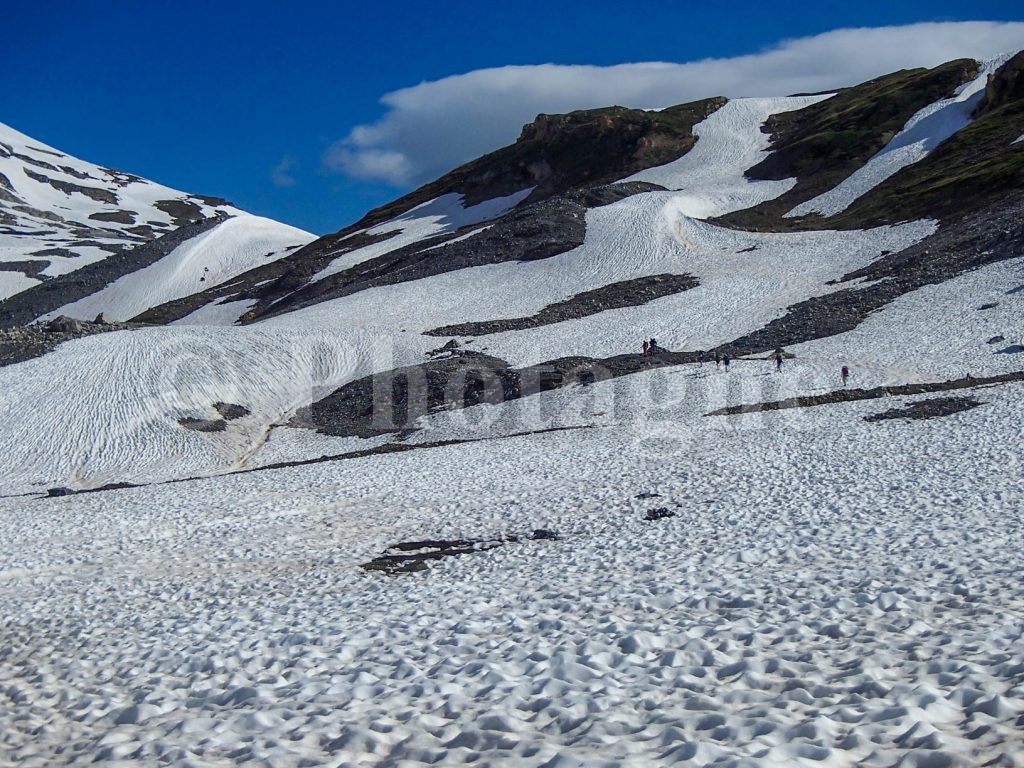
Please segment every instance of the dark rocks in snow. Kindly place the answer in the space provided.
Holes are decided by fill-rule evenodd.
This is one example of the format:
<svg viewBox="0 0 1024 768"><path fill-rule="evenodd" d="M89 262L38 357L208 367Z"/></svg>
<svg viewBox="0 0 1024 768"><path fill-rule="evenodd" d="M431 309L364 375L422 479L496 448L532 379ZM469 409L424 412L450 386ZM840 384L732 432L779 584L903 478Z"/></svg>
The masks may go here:
<svg viewBox="0 0 1024 768"><path fill-rule="evenodd" d="M50 279L41 273L50 266L51 261L43 259L37 260L28 260L8 261L0 262L0 271L13 272L21 272L27 277L43 280Z"/></svg>
<svg viewBox="0 0 1024 768"><path fill-rule="evenodd" d="M460 346L457 340L451 339L440 347L429 351L426 354L430 357L437 357L443 355L449 355L454 353Z"/></svg>
<svg viewBox="0 0 1024 768"><path fill-rule="evenodd" d="M131 248L123 249L102 260L49 280L12 296L0 303L0 327L24 326L41 316L93 294L125 275L144 268L163 258L184 242L216 226L228 217L219 215L188 224L150 241Z"/></svg>
<svg viewBox="0 0 1024 768"><path fill-rule="evenodd" d="M61 497L74 494L74 490L63 487L48 488L46 495L48 498Z"/></svg>
<svg viewBox="0 0 1024 768"><path fill-rule="evenodd" d="M998 343L1003 341L1006 339L1001 335L997 335L988 339L986 343L990 345Z"/></svg>
<svg viewBox="0 0 1024 768"><path fill-rule="evenodd" d="M979 311L989 310L998 306L998 302L989 302L991 303L986 303L978 307Z"/></svg>
<svg viewBox="0 0 1024 768"><path fill-rule="evenodd" d="M426 331L425 335L444 336L478 336L507 331L521 330L589 316L608 310L642 305L663 297L676 294L696 287L700 282L691 275L659 274L614 283L589 291L577 294L561 302L546 306L534 315L527 317L463 323Z"/></svg>
<svg viewBox="0 0 1024 768"><path fill-rule="evenodd" d="M924 286L941 283L973 269L1019 256L1024 245L1024 192L1018 191L974 214L943 224L937 232L911 247L884 257L868 266L845 275L841 282L864 280L867 284L840 290L803 301L788 308L785 315L762 328L725 345L736 356L761 352L840 334L854 329L870 314L901 296Z"/></svg>
<svg viewBox="0 0 1024 768"><path fill-rule="evenodd" d="M1024 347L1020 344L1013 344L997 351L996 354L1019 354L1024 352Z"/></svg>
<svg viewBox="0 0 1024 768"><path fill-rule="evenodd" d="M527 538L513 534L491 539L429 540L402 542L388 548L385 553L360 566L366 571L379 571L392 575L426 570L428 562L449 557L482 552L508 544L528 540L559 540L557 533L544 529L536 529Z"/></svg>
<svg viewBox="0 0 1024 768"><path fill-rule="evenodd" d="M635 495L634 499L643 500L655 498L660 498L660 494L652 492L642 492Z"/></svg>
<svg viewBox="0 0 1024 768"><path fill-rule="evenodd" d="M216 402L213 406L216 411L221 415L222 419L229 421L244 417L250 415L251 411L247 408L241 405L237 404L221 402Z"/></svg>
<svg viewBox="0 0 1024 768"><path fill-rule="evenodd" d="M973 377L969 375L960 379L929 383L921 383L878 387L870 389L841 389L822 394L800 396L777 401L730 406L710 412L707 416L723 416L806 407L814 407L823 405L889 397L913 395L947 391L1020 381L1024 381L1024 370L983 377Z"/></svg>
<svg viewBox="0 0 1024 768"><path fill-rule="evenodd" d="M227 428L227 422L223 419L204 419L192 417L182 417L178 419L179 425L190 430L207 433L222 432Z"/></svg>
<svg viewBox="0 0 1024 768"><path fill-rule="evenodd" d="M979 406L983 403L970 397L950 397L946 398L936 398L915 402L904 408L891 409L880 413L864 417L866 422L876 422L894 419L926 419L946 416L972 409Z"/></svg>
<svg viewBox="0 0 1024 768"><path fill-rule="evenodd" d="M116 194L106 189L79 185L73 183L55 179L46 176L23 168L24 173L35 181L47 184L55 189L68 195L76 193L83 195L101 203L115 205L119 202Z"/></svg>
<svg viewBox="0 0 1024 768"><path fill-rule="evenodd" d="M9 328L0 328L0 366L15 364L46 354L63 342L96 334L120 330L130 330L142 327L137 324L121 323L86 323L68 318L58 318L48 323Z"/></svg>
<svg viewBox="0 0 1024 768"><path fill-rule="evenodd" d="M600 359L579 356L562 358L518 369L510 367L506 361L472 350L454 350L450 356L375 374L352 381L298 412L292 422L293 426L312 428L328 435L366 437L403 432L412 428L417 419L441 410L456 410L482 404L497 404L572 385L586 385L660 367L697 362L698 353L663 351L656 355L626 354Z"/></svg>
<svg viewBox="0 0 1024 768"><path fill-rule="evenodd" d="M644 517L644 521L655 521L676 516L676 512L664 507L652 509L647 511Z"/></svg>
<svg viewBox="0 0 1024 768"><path fill-rule="evenodd" d="M84 324L79 320L62 315L49 321L45 325L45 330L58 333L81 334L84 330Z"/></svg>
<svg viewBox="0 0 1024 768"><path fill-rule="evenodd" d="M135 223L135 219L136 213L126 209L116 211L102 212L91 214L88 218L96 221L117 223L129 225Z"/></svg>

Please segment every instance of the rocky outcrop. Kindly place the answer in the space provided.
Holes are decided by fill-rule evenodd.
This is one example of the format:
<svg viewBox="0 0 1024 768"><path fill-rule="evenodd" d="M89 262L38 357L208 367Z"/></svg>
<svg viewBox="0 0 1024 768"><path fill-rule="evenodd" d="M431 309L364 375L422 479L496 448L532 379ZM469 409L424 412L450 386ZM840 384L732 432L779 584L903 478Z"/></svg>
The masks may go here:
<svg viewBox="0 0 1024 768"><path fill-rule="evenodd" d="M463 194L467 205L511 194L530 187L535 188L525 203L531 203L586 186L598 186L627 176L640 170L671 162L688 152L694 145L693 127L725 104L727 99L717 97L671 107L657 112L614 107L578 111L562 115L540 115L523 129L516 143L483 156L453 170L435 181L367 214L354 228L365 228L390 219L420 204L444 194L454 192Z"/></svg>
<svg viewBox="0 0 1024 768"><path fill-rule="evenodd" d="M45 324L35 324L22 327L0 328L0 366L16 364L48 353L64 342L92 335L120 330L130 330L142 327L138 324L124 323L88 323L69 318L62 317Z"/></svg>
<svg viewBox="0 0 1024 768"><path fill-rule="evenodd" d="M699 281L691 275L658 274L614 283L589 291L574 295L568 299L545 307L534 315L527 317L461 323L426 331L425 335L442 336L478 336L501 332L522 330L584 317L613 309L638 306L697 287Z"/></svg>
<svg viewBox="0 0 1024 768"><path fill-rule="evenodd" d="M1021 51L989 76L984 95L973 112L974 118L979 118L1004 106L1013 101L1024 99L1024 51Z"/></svg>

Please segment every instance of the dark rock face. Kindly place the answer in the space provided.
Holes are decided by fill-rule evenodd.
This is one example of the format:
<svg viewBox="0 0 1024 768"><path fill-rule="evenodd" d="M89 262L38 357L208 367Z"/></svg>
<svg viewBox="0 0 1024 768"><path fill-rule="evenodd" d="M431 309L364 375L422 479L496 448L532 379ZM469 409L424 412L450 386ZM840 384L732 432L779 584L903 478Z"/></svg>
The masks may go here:
<svg viewBox="0 0 1024 768"><path fill-rule="evenodd" d="M993 73L989 76L984 95L973 112L973 116L977 118L994 111L1016 100L1024 99L1024 51L1018 53Z"/></svg>
<svg viewBox="0 0 1024 768"><path fill-rule="evenodd" d="M38 260L32 260L10 261L0 262L0 271L14 271L21 272L28 277L39 279L47 279L45 275L40 275L44 270L50 266L50 261L43 259Z"/></svg>
<svg viewBox="0 0 1024 768"><path fill-rule="evenodd" d="M111 212L103 212L91 214L88 218L94 220L104 222L111 222L125 224L134 224L136 213L128 210L120 210Z"/></svg>
<svg viewBox="0 0 1024 768"><path fill-rule="evenodd" d="M507 331L522 330L584 317L612 309L642 305L654 300L685 291L697 286L700 282L691 275L662 274L614 283L594 290L578 294L564 301L547 306L533 316L500 320L461 323L427 331L426 335L443 336L478 336Z"/></svg>
<svg viewBox="0 0 1024 768"><path fill-rule="evenodd" d="M451 192L464 193L467 205L511 194L530 187L535 188L526 202L532 203L582 187L600 186L643 169L660 165L676 160L690 150L695 142L691 129L726 103L726 99L718 97L680 105L655 112L615 107L579 111L562 115L539 115L534 122L525 126L517 142L463 165L438 179L391 203L374 210L354 226L364 228L390 219L426 201Z"/></svg>
<svg viewBox="0 0 1024 768"><path fill-rule="evenodd" d="M969 410L984 404L970 397L950 397L948 398L935 398L916 402L904 408L891 409L880 413L864 417L866 422L877 422L895 419L917 420L941 417Z"/></svg>
<svg viewBox="0 0 1024 768"><path fill-rule="evenodd" d="M149 242L113 254L107 258L61 276L51 279L0 302L0 328L28 324L40 316L99 291L107 285L121 277L150 265L164 257L187 240L218 225L227 218L221 215L191 223Z"/></svg>
<svg viewBox="0 0 1024 768"><path fill-rule="evenodd" d="M224 420L229 421L244 417L250 415L251 411L247 408L237 404L218 402L213 406Z"/></svg>

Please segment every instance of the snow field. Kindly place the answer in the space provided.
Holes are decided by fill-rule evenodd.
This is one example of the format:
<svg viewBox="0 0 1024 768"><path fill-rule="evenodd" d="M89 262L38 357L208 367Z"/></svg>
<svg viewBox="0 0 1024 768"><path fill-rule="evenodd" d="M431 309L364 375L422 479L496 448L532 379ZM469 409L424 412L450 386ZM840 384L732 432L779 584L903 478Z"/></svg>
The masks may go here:
<svg viewBox="0 0 1024 768"><path fill-rule="evenodd" d="M129 320L148 309L220 284L244 272L280 258L288 252L313 240L313 234L261 217L242 214L229 219L185 242L165 257L149 266L126 275L97 292L43 316L43 320L62 315L91 320L102 311L106 319L114 321ZM212 320L220 317L207 311L200 319Z"/></svg>
<svg viewBox="0 0 1024 768"><path fill-rule="evenodd" d="M295 409L364 373L393 367L394 341L367 328L334 334L255 328L218 329L175 327L102 334L66 343L48 355L14 366L0 367L0 406L7 415L0 490L7 493L60 486L93 487L113 482L141 482L215 473L243 464L262 444L271 425L291 417ZM177 423L179 418L217 419L215 402L241 404L252 414L229 422L223 432L204 433L186 429Z"/></svg>
<svg viewBox="0 0 1024 768"><path fill-rule="evenodd" d="M0 499L0 605L7 619L2 628L0 742L12 765L39 766L96 759L211 766L240 764L574 766L960 766L1019 761L1021 634L1021 466L1017 452L1019 384L985 390L982 408L936 421L867 424L859 417L906 401L857 403L806 410L813 429L790 429L785 419L746 429L729 419L699 418L689 439L678 439L677 425L690 422L690 405L643 398L669 370L631 377L635 414L660 414L642 429L621 425L39 502ZM356 567L399 540L528 534L540 526L560 533L560 541L531 541L430 564L430 571L392 578ZM649 524L641 517L657 506L677 515Z"/></svg>

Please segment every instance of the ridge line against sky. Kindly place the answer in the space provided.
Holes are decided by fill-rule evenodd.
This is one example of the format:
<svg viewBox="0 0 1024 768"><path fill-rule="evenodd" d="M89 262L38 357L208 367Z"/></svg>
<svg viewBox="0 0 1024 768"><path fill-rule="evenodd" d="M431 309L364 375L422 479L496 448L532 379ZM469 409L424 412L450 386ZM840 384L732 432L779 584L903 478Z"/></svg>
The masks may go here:
<svg viewBox="0 0 1024 768"><path fill-rule="evenodd" d="M388 111L374 123L357 126L325 152L323 162L328 169L358 178L383 181L401 188L423 184L457 165L514 141L522 125L538 115L614 105L638 108L661 108L718 95L732 98L813 93L854 85L907 67L932 67L956 58L987 58L1024 48L1024 23L960 22L836 30L812 37L783 41L755 54L687 62L635 62L603 67L584 65L524 65L490 68L444 78L385 94L380 100Z"/></svg>
<svg viewBox="0 0 1024 768"><path fill-rule="evenodd" d="M983 58L1024 47L1024 13L1016 2L916 1L898 4L872 0L841 8L735 0L725 16L717 6L684 8L659 0L636 0L627 10L609 0L521 0L513 8L453 0L425 19L410 0L374 6L296 1L287 8L268 0L221 4L182 0L173 13L153 5L116 0L98 6L42 0L14 0L4 11L8 30L16 30L0 48L0 67L7 87L0 89L0 122L85 160L123 169L185 191L226 197L251 212L319 233L337 231L373 208L467 160L511 142L536 114L614 105L655 108L712 96L782 95L848 86L904 67L933 66L958 57Z"/></svg>

